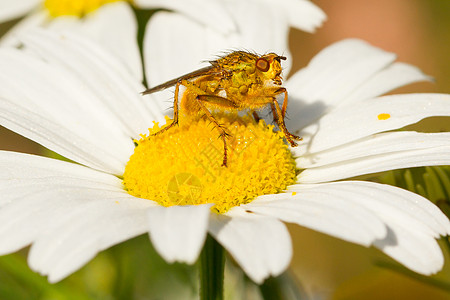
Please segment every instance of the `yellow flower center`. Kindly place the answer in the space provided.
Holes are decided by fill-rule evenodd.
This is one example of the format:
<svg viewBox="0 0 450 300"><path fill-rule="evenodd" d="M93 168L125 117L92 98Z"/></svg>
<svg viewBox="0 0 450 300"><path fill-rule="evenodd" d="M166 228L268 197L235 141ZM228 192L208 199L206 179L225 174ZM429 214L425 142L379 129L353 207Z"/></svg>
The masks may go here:
<svg viewBox="0 0 450 300"><path fill-rule="evenodd" d="M223 115L217 119L227 130L230 135L227 139L228 155L227 167L222 166L224 151L223 139L218 138L219 133L209 121L203 119L173 127L163 133L153 136L144 136L138 141L134 141L137 145L125 169L123 180L126 190L133 196L154 200L164 206L214 203L212 210L218 213L224 213L232 207L251 202L258 195L278 193L296 181L296 170L294 158L283 140L283 135L261 121L257 124L252 118ZM157 132L160 128L157 123L150 130L150 134Z"/></svg>
<svg viewBox="0 0 450 300"><path fill-rule="evenodd" d="M44 5L49 12L52 17L67 16L73 16L82 17L87 14L96 10L101 6L108 3L120 1L125 1L132 2L132 0L45 0Z"/></svg>

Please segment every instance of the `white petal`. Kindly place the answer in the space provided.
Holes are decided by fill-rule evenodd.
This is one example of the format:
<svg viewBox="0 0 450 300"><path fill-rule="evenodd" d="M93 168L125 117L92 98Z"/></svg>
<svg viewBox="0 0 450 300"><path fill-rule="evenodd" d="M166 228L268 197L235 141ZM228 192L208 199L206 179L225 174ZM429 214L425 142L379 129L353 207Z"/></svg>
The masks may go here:
<svg viewBox="0 0 450 300"><path fill-rule="evenodd" d="M34 31L33 33L22 37L27 47L35 51L51 64L66 69L79 80L83 83L85 89L97 96L102 109L111 113L122 122L122 126L128 129L128 134L138 138L140 133L145 133L153 120L163 120L161 110L151 102L143 100L140 94L144 89L141 83L128 72L126 66L110 53L102 48L78 35L67 33L57 35L42 31ZM90 103L93 107L92 99L87 99Z"/></svg>
<svg viewBox="0 0 450 300"><path fill-rule="evenodd" d="M24 15L28 13L33 9L37 7L41 0L13 0L15 1L7 0L0 0L0 23L5 22Z"/></svg>
<svg viewBox="0 0 450 300"><path fill-rule="evenodd" d="M147 211L150 238L155 248L162 257L169 263L180 262L191 264L195 262L199 255L206 237L211 204L206 205L184 206L176 206L166 207L158 206Z"/></svg>
<svg viewBox="0 0 450 300"><path fill-rule="evenodd" d="M392 231L390 231L388 237L380 241L375 241L375 246L391 257L410 269L420 274L429 275L433 274L441 270L444 264L444 258L441 250L436 240L432 237L423 233L412 230L403 224L395 223L397 224L390 224Z"/></svg>
<svg viewBox="0 0 450 300"><path fill-rule="evenodd" d="M77 182L78 187L81 181L85 184L94 184L90 187L107 185L110 186L115 190L122 190L122 184L120 179L115 176L101 172L76 164L34 155L27 154L8 151L0 151L0 168L2 171L0 174L0 189L11 188L16 185L27 184L33 184L38 181L42 184L41 179L46 183L43 185L56 185L60 183L68 184L67 180ZM3 192L0 201L0 206L9 201ZM27 193L27 189L15 189L17 193Z"/></svg>
<svg viewBox="0 0 450 300"><path fill-rule="evenodd" d="M393 258L412 270L422 274L429 275L442 269L444 261L442 252L435 239L442 235L448 235L450 231L450 221L436 206L426 199L414 193L396 187L368 182L349 182L344 182L327 184L327 186L335 186L335 193L356 193L360 195L359 199L354 199L355 204L363 205L375 212L389 228L388 235L383 239L375 241L374 245Z"/></svg>
<svg viewBox="0 0 450 300"><path fill-rule="evenodd" d="M198 32L204 33L204 28L181 15L162 11L157 13L151 18L147 24L144 37L143 52L146 70L146 75L150 86L154 86L206 65L206 63L199 65L200 61L205 59L205 55L202 42L193 41L193 36ZM173 41L178 41L181 36L187 39L174 44ZM178 24L183 31L178 30L174 28L174 24Z"/></svg>
<svg viewBox="0 0 450 300"><path fill-rule="evenodd" d="M88 14L82 19L75 16L67 16L55 18L46 24L46 28L62 34L69 32L78 34L86 39L91 39L94 43L98 44L119 59L121 59L122 67L127 74L131 72L138 81L142 81L142 68L139 51L137 43L137 27L135 17L131 7L126 3L121 1L104 5L94 12ZM116 21L121 19L121 23Z"/></svg>
<svg viewBox="0 0 450 300"><path fill-rule="evenodd" d="M425 118L435 116L450 116L450 95L442 94L404 94L386 96L373 99L369 99L343 106L337 108L323 117L316 123L304 129L300 134L303 138L302 145L308 145L304 149L312 153L321 151L342 145L379 132L387 131L397 129L417 122Z"/></svg>
<svg viewBox="0 0 450 300"><path fill-rule="evenodd" d="M274 217L284 221L294 223L351 242L367 246L371 245L375 239L386 237L386 227L375 214L361 206L355 205L347 199L348 195L332 193L317 188L303 189L295 195L290 192L281 194L261 196L256 199L244 207L249 211L259 214ZM289 186L289 191L295 191L297 186Z"/></svg>
<svg viewBox="0 0 450 300"><path fill-rule="evenodd" d="M301 194L307 191L315 191L332 195L340 195L346 198L349 204L355 205L359 205L370 210L385 223L389 225L392 220L404 224L408 224L409 228L437 237L450 233L450 222L440 209L425 198L412 192L388 185L364 181L343 181L331 183L308 185L295 185L291 188Z"/></svg>
<svg viewBox="0 0 450 300"><path fill-rule="evenodd" d="M289 25L286 16L287 10L283 11L284 7L273 3L272 1L247 0L245 1L233 1L225 2L235 21L238 27L236 34L237 38L236 44L229 44L228 47L232 47L231 49L247 49L256 53L261 53L275 52L289 57L288 63L290 63L290 55L288 52L288 43ZM283 70L287 65L283 63ZM224 50L230 49L226 47ZM288 74L284 71L284 75Z"/></svg>
<svg viewBox="0 0 450 300"><path fill-rule="evenodd" d="M70 203L72 199L65 199L60 206L70 205L69 210L65 207L53 217L48 216L49 220L46 227L31 248L28 261L31 268L43 274L49 275L49 282L57 282L78 269L91 259L100 251L131 238L147 232L146 209L155 204L151 201L135 198L125 193L106 195L92 193L92 198L89 197L89 191L74 191L68 195L73 198L74 203ZM51 199L55 196L50 194ZM81 202L76 205L75 202Z"/></svg>
<svg viewBox="0 0 450 300"><path fill-rule="evenodd" d="M388 228L387 236L374 240L373 244L387 254L414 271L424 274L434 273L442 268L443 262L442 253L435 239L442 235L447 235L450 231L450 223L448 219L436 206L426 199L414 193L391 186L369 182L359 181L347 181L315 185L296 185L291 188L299 194L312 191L333 195L338 195L347 199L349 205L361 206L369 210L379 218Z"/></svg>
<svg viewBox="0 0 450 300"><path fill-rule="evenodd" d="M408 160L408 153L414 150L427 149L446 146L450 148L450 133L446 132L442 133L424 133L405 131L399 132L388 132L376 134L338 147L316 153L305 153L297 147L291 149L298 158L296 159L297 165L300 169L305 169L329 165L336 163L343 163L347 162L354 163L358 159L366 159L375 156L384 157L387 163L390 155L404 155Z"/></svg>
<svg viewBox="0 0 450 300"><path fill-rule="evenodd" d="M384 51L360 40L354 39L348 39L336 43L324 49L312 59L308 66L293 75L285 84L290 96L289 114L291 119L292 126L296 125L296 128L300 128L316 119L328 111L333 107L337 106L351 93L359 86L377 73L391 64L395 59L395 55Z"/></svg>
<svg viewBox="0 0 450 300"><path fill-rule="evenodd" d="M235 207L224 215L212 215L211 218L209 231L214 237L233 257L251 279L259 284L270 276L276 276L283 272L288 266L292 256L292 247L289 234L283 223L273 218L247 213L241 208Z"/></svg>
<svg viewBox="0 0 450 300"><path fill-rule="evenodd" d="M46 10L38 10L32 13L31 13L16 24L2 36L0 38L0 46L9 46L16 47L20 45L20 42L17 37L31 29L37 28L43 26L48 20L49 16ZM9 2L9 0L5 0Z"/></svg>
<svg viewBox="0 0 450 300"><path fill-rule="evenodd" d="M229 33L235 30L235 25L230 15L225 10L221 1L217 0L201 1L203 0L135 0L134 2L137 7L142 8L165 8L173 10L182 14L190 18L192 22L196 22L213 28L223 34ZM185 32L188 32L181 26L177 26L178 30Z"/></svg>
<svg viewBox="0 0 450 300"><path fill-rule="evenodd" d="M213 49L208 49L207 44L202 40L198 41L198 36L202 36L207 34L207 29L203 27L182 15L173 13L163 12L157 12L149 21L146 28L144 39L144 58L146 69L146 75L150 86L154 86L210 64L203 62L207 59L214 58L211 56L216 54ZM183 31L178 29L183 27Z"/></svg>
<svg viewBox="0 0 450 300"><path fill-rule="evenodd" d="M266 1L270 3L275 10L275 7L279 7L279 9L287 14L288 21L291 26L304 31L313 33L317 27L321 26L326 19L326 14L317 6L311 2L307 0L283 0L281 1Z"/></svg>
<svg viewBox="0 0 450 300"><path fill-rule="evenodd" d="M50 276L49 281L58 281L83 265L99 251L124 240L147 231L145 208L155 205L152 201L135 198L125 192L119 179L114 176L73 164L61 161L25 154L3 151L0 155L0 166L3 171L0 180L1 205L0 214L0 221L2 225L0 229L0 253L4 254L16 251L33 242L29 261L32 268Z"/></svg>
<svg viewBox="0 0 450 300"><path fill-rule="evenodd" d="M83 208L86 205L94 205L95 201L102 199L108 199L116 196L119 200L124 194L123 190L111 191L111 188L103 186L98 188L90 187L83 181L67 180L61 181L57 184L47 183L51 180L29 180L16 187L24 189L22 192L15 191L11 188L2 189L11 202L6 205L4 205L0 211L0 219L2 223L0 234L2 241L0 251L3 254L14 252L34 242L47 233L52 227L55 222L59 224L64 222L64 218L72 211Z"/></svg>
<svg viewBox="0 0 450 300"><path fill-rule="evenodd" d="M232 35L227 35L227 44L225 49L248 49L253 52L260 54L274 52L287 57L287 60L283 62L283 76L288 76L292 63L292 57L288 47L289 24L286 15L288 10L282 5L275 4L271 1L249 0L245 1L229 1L228 10L232 13L236 23L239 27L237 32Z"/></svg>
<svg viewBox="0 0 450 300"><path fill-rule="evenodd" d="M90 199L96 200L96 196L105 196L112 195L122 199L126 195L120 179L114 176L96 171L82 166L57 160L26 154L4 151L0 151L0 167L2 171L0 175L0 217L2 224L0 231L2 243L0 243L0 253L9 253L17 250L29 244L42 234L44 229L58 217L64 218L64 214L58 215L57 211L69 212L73 206L80 205ZM87 195L85 199L80 195ZM80 201L73 201L76 197Z"/></svg>
<svg viewBox="0 0 450 300"><path fill-rule="evenodd" d="M210 30L205 28L199 24L180 14L164 12L157 12L149 21L146 28L143 44L143 51L145 66L145 72L148 84L152 87L185 74L209 65L204 60L213 59L219 52L228 47L224 38L216 34L211 34ZM154 102L159 106L161 110L166 112L168 107L173 107L174 87L151 95ZM198 36L205 36L205 39L198 40ZM178 29L183 27L183 31Z"/></svg>
<svg viewBox="0 0 450 300"><path fill-rule="evenodd" d="M405 85L421 81L432 81L431 77L426 75L417 67L408 64L396 62L377 73L355 89L340 105L380 96L399 87L405 86Z"/></svg>
<svg viewBox="0 0 450 300"><path fill-rule="evenodd" d="M121 59L128 71L132 73L138 81L142 81L142 66L137 41L137 27L136 18L130 5L125 2L121 1L104 5L94 12L88 14L79 25L79 30L84 36L91 37L94 41L99 43L109 51Z"/></svg>
<svg viewBox="0 0 450 300"><path fill-rule="evenodd" d="M450 165L450 146L442 146L423 149L411 150L389 153L381 155L365 157L343 162L305 170L298 175L298 182L305 183L315 183L343 179L366 174L370 174L383 171L410 167Z"/></svg>
<svg viewBox="0 0 450 300"><path fill-rule="evenodd" d="M110 152L108 145L104 142L96 141L94 136L81 135L61 124L48 119L48 117L35 113L22 107L18 107L12 101L7 101L0 97L0 124L5 127L35 141L40 144L72 160L93 168L114 174L119 175L123 174L126 162L123 158L127 155L118 156ZM125 152L129 156L132 152L131 138L128 142L130 145L129 150ZM116 152L120 149L113 148Z"/></svg>
<svg viewBox="0 0 450 300"><path fill-rule="evenodd" d="M271 1L255 1L251 0L241 1L213 1L204 2L196 0L185 1L175 0L168 1L142 0L136 0L135 3L138 7L147 8L168 8L180 13L188 17L193 21L212 28L225 35L237 31L236 25L240 28L246 27L241 22L236 22L237 14L244 13L251 13L258 10L262 6L268 6L263 10L275 12L279 17L287 20L292 26L305 31L312 32L324 21L326 17L323 11L309 1L300 1L286 0L277 2ZM258 22L266 21L268 24L270 20L264 19L262 15ZM249 5L249 9L244 9L240 4ZM260 33L265 34L264 29Z"/></svg>

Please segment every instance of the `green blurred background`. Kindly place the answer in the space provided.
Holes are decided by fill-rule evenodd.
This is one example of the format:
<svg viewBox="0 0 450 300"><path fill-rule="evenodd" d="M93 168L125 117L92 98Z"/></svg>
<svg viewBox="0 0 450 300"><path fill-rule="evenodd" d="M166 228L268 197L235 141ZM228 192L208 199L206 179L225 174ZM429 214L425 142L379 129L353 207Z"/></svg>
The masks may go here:
<svg viewBox="0 0 450 300"><path fill-rule="evenodd" d="M349 0L317 0L313 1L327 13L328 21L313 35L294 30L290 33L290 44L294 57L292 74L306 64L322 48L341 39L351 37L361 38L376 46L398 54L398 60L415 65L436 79L436 83L420 83L398 89L394 93L427 92L450 93L450 0L385 0L371 1ZM145 235L121 244L101 253L82 269L61 282L53 285L48 284L45 278L30 271L26 263L26 249L18 253L0 257L0 299L185 299L196 296L197 284L196 266L168 265L157 255ZM429 278L417 276L403 268L378 251L351 244L298 226L288 226L293 238L295 252L290 274L309 294L311 299L450 299L450 261L448 243L441 243L446 256L446 264L442 272ZM230 262L225 276L228 299L258 299L258 291ZM1 127L0 134L0 149L39 154L49 154L40 146ZM411 128L424 131L450 131L450 118L426 119ZM0 25L0 35L14 23Z"/></svg>

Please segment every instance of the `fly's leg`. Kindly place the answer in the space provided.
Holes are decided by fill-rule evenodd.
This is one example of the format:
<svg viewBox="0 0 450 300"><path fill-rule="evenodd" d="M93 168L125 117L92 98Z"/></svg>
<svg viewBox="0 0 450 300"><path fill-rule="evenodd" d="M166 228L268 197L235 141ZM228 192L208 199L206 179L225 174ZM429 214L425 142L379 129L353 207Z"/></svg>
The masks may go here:
<svg viewBox="0 0 450 300"><path fill-rule="evenodd" d="M176 85L174 99L174 110L173 119L172 123L163 128L157 132L150 135L153 136L158 135L166 131L173 126L178 124L178 106L179 92L179 88L181 84L180 80Z"/></svg>
<svg viewBox="0 0 450 300"><path fill-rule="evenodd" d="M297 143L293 140L302 140L302 138L290 133L287 129L285 125L284 118L283 110L281 109L280 108L276 98L272 99L271 107L273 115L275 121L283 132L287 140L290 144L293 147L297 146ZM283 108L288 106L287 105L287 93L285 89L283 87L285 95L285 99L283 103Z"/></svg>
<svg viewBox="0 0 450 300"><path fill-rule="evenodd" d="M287 108L288 102L288 94L286 89L284 88L281 89L281 90L284 94L284 98L282 107L281 111L283 120L284 120Z"/></svg>
<svg viewBox="0 0 450 300"><path fill-rule="evenodd" d="M256 111L252 111L252 114L257 124L258 122L259 124L260 119L261 119L257 113Z"/></svg>
<svg viewBox="0 0 450 300"><path fill-rule="evenodd" d="M230 134L226 132L225 128L218 122L212 114L205 106L203 102L207 102L219 106L226 108L236 108L235 104L229 100L225 98L219 96L211 95L198 95L196 98L199 105L206 116L218 129L220 133L219 137L223 140L224 148L224 154L223 161L221 166L227 167L228 150L227 145L226 138L230 136Z"/></svg>
<svg viewBox="0 0 450 300"><path fill-rule="evenodd" d="M270 104L271 106L273 116L275 121L283 132L287 140L293 147L297 146L294 140L302 140L301 138L295 135L290 133L285 126L284 117L287 107L287 92L285 88L278 88L270 94L278 95L284 93L285 95L283 105L283 109L280 109L279 105L275 97L266 95L258 95L252 96L252 103L256 105L261 105L259 104L265 105Z"/></svg>
<svg viewBox="0 0 450 300"><path fill-rule="evenodd" d="M274 103L272 102L270 103L271 109L271 113L272 111L273 118L276 124L277 123L278 125L278 117L276 113L276 109Z"/></svg>
<svg viewBox="0 0 450 300"><path fill-rule="evenodd" d="M280 88L277 92L278 94L283 93L284 93L284 97L283 104L281 110L281 114L284 122L285 115L287 110L288 102L288 94L286 89L284 88ZM278 119L275 116L275 109L273 105L272 106L272 111L274 115L274 119Z"/></svg>

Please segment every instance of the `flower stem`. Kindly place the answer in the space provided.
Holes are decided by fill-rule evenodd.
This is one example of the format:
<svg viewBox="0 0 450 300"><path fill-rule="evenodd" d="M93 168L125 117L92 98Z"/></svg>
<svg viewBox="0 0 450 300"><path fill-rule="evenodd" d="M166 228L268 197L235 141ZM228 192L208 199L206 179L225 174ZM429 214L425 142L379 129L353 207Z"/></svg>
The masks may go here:
<svg viewBox="0 0 450 300"><path fill-rule="evenodd" d="M223 300L223 295L224 271L225 253L223 247L218 243L209 235L206 238L205 244L200 257L200 300Z"/></svg>
<svg viewBox="0 0 450 300"><path fill-rule="evenodd" d="M294 299L298 300L305 299L309 299L304 289L302 284L297 280L293 274L287 271L282 274L276 277L270 277L261 285L259 287L261 294L264 300L269 300L274 299L281 300Z"/></svg>
<svg viewBox="0 0 450 300"><path fill-rule="evenodd" d="M283 299L282 296L282 292L281 292L279 283L277 282L275 278L271 277L264 281L264 283L260 286L260 290L264 300L277 299Z"/></svg>

